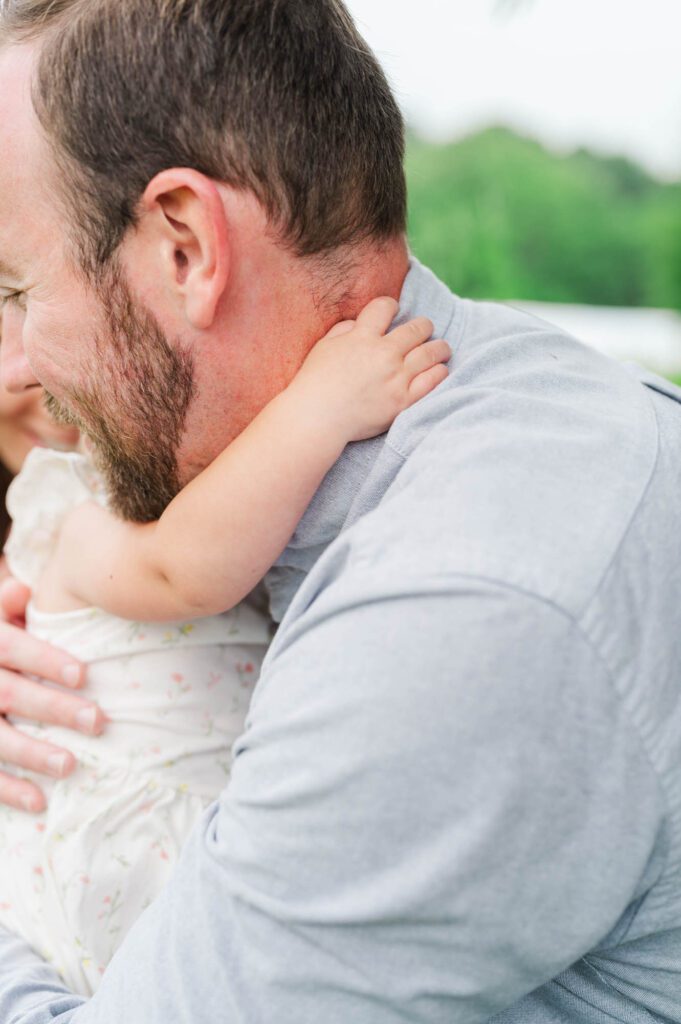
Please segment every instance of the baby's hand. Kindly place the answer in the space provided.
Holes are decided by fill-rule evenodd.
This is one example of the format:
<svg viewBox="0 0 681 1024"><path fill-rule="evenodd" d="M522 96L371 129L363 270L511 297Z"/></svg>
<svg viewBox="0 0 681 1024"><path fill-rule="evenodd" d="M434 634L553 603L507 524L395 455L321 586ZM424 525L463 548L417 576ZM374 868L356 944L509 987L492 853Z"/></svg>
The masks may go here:
<svg viewBox="0 0 681 1024"><path fill-rule="evenodd" d="M429 340L433 330L433 323L427 318L414 319L386 334L398 310L398 303L393 299L385 297L372 300L354 320L338 324L313 347L292 385L300 396L303 390L323 412L325 426L337 423L346 441L356 441L375 436L387 430L397 415L431 391L447 377L448 369L444 364L451 356L451 349L445 340Z"/></svg>

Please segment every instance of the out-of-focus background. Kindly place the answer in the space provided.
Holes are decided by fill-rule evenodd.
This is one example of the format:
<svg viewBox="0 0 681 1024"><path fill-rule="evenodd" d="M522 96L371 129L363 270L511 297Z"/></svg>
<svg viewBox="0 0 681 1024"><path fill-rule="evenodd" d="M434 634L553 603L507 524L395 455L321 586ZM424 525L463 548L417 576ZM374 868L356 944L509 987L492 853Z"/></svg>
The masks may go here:
<svg viewBox="0 0 681 1024"><path fill-rule="evenodd" d="M417 0L346 0L359 27L385 67L410 125L407 168L410 191L410 238L413 251L459 294L507 301L561 325L611 355L637 361L681 381L681 78L678 51L681 34L681 0Z"/></svg>

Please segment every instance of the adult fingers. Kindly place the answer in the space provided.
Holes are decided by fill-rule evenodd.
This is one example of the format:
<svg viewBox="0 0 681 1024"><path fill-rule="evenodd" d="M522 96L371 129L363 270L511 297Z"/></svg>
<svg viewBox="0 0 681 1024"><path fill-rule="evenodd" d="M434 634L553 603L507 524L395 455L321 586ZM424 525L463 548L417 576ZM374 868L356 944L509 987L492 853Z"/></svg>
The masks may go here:
<svg viewBox="0 0 681 1024"><path fill-rule="evenodd" d="M73 754L53 744L30 737L3 718L0 718L0 760L10 763L14 766L58 779L67 776L75 767L77 762Z"/></svg>
<svg viewBox="0 0 681 1024"><path fill-rule="evenodd" d="M0 714L17 716L35 722L59 725L90 735L97 735L102 731L107 718L97 705L64 691L27 678L19 673L0 670ZM10 760L5 754L0 745L0 760Z"/></svg>
<svg viewBox="0 0 681 1024"><path fill-rule="evenodd" d="M451 357L452 353L451 348L447 342L439 338L422 344L408 353L404 361L404 367L408 374L413 377L438 364L447 362Z"/></svg>
<svg viewBox="0 0 681 1024"><path fill-rule="evenodd" d="M22 622L25 618L25 612L31 593L30 589L13 577L7 577L0 586L0 619L10 622Z"/></svg>
<svg viewBox="0 0 681 1024"><path fill-rule="evenodd" d="M83 685L85 678L85 667L70 655L38 639L15 625L0 622L0 669L10 669L16 672L30 674L72 688L77 688Z"/></svg>
<svg viewBox="0 0 681 1024"><path fill-rule="evenodd" d="M448 374L448 369L442 362L438 364L414 377L409 386L408 392L410 404L412 404L424 397L447 378Z"/></svg>
<svg viewBox="0 0 681 1024"><path fill-rule="evenodd" d="M356 323L382 335L388 331L398 311L398 303L390 297L381 297L373 300L358 314Z"/></svg>
<svg viewBox="0 0 681 1024"><path fill-rule="evenodd" d="M21 810L33 813L38 813L45 809L46 805L45 797L41 789L29 780L21 779L0 771L0 803Z"/></svg>

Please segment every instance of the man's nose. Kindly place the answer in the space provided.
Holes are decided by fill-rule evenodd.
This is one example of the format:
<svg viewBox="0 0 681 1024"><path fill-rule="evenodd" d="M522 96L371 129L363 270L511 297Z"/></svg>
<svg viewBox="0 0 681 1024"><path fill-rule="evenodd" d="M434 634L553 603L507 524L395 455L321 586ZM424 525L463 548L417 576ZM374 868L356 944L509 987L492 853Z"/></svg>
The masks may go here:
<svg viewBox="0 0 681 1024"><path fill-rule="evenodd" d="M22 341L22 318L21 311L5 308L2 313L2 327L0 349L0 384L12 393L19 393L39 383L32 370L24 353Z"/></svg>

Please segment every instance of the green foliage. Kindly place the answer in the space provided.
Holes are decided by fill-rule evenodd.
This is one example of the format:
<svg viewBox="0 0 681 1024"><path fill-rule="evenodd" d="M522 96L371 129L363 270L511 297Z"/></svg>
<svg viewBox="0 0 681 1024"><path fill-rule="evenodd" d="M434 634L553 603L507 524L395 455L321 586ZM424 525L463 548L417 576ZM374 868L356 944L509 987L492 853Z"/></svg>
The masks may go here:
<svg viewBox="0 0 681 1024"><path fill-rule="evenodd" d="M415 254L434 269L455 291L475 297L514 298L624 306L648 305L681 309L681 184L660 184L634 163L619 157L602 158L582 149L567 157L553 154L537 143L502 128L493 128L444 147L409 139L407 169L410 193L410 241Z"/></svg>

